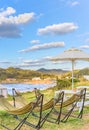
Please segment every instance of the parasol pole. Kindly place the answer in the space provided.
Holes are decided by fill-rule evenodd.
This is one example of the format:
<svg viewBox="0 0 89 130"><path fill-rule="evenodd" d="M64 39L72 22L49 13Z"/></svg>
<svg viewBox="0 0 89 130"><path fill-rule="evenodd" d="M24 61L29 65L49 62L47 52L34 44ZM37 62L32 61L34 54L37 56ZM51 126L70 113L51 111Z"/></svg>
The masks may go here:
<svg viewBox="0 0 89 130"><path fill-rule="evenodd" d="M74 60L72 60L72 91L74 88Z"/></svg>

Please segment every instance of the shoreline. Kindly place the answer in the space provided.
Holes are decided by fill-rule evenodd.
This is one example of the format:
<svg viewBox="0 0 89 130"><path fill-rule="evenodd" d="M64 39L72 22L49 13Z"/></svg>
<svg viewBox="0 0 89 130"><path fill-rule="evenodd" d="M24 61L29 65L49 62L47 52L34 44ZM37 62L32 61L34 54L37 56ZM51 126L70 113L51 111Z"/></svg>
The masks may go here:
<svg viewBox="0 0 89 130"><path fill-rule="evenodd" d="M4 94L6 98L6 95L9 95L7 94L11 95L12 93L11 88L15 88L19 91L23 93L30 92L31 92L35 89L33 88L39 88L37 89L43 90L48 89L54 86L55 86L55 82L54 82L50 80L51 81L48 81L44 80L46 81L42 80L40 81L36 81L22 82L17 82L19 83L15 82L6 82L5 84L5 82L1 84L1 87L0 88L3 94L3 96Z"/></svg>
<svg viewBox="0 0 89 130"><path fill-rule="evenodd" d="M0 84L49 84L53 83L53 80L29 80L27 81L4 81L0 82Z"/></svg>

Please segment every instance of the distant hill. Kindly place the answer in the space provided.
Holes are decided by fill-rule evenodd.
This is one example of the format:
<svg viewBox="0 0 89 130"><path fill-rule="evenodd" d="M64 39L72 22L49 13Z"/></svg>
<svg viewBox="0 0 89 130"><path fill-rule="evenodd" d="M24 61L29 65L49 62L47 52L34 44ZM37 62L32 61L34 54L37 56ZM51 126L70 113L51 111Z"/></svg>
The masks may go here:
<svg viewBox="0 0 89 130"><path fill-rule="evenodd" d="M43 73L56 75L62 74L67 72L69 71L65 71L61 69L48 69L42 68L36 71L41 72Z"/></svg>
<svg viewBox="0 0 89 130"><path fill-rule="evenodd" d="M14 79L22 81L22 80L26 79L27 81L27 79L30 80L35 77L41 77L39 78L50 77L54 77L54 75L48 74L44 74L44 73L33 70L25 70L18 68L8 67L10 68L4 69L0 68L0 81L3 81L9 79Z"/></svg>
<svg viewBox="0 0 89 130"><path fill-rule="evenodd" d="M78 74L81 75L89 75L89 68L83 68L85 69L81 69Z"/></svg>
<svg viewBox="0 0 89 130"><path fill-rule="evenodd" d="M66 71L61 69L48 69L42 68L36 71L44 73L46 74L50 74L57 75L63 74L67 72L70 72L70 76L71 75L71 71L67 71L66 69ZM83 76L81 75L89 75L89 68L84 68L80 70L77 70L75 73L75 75Z"/></svg>

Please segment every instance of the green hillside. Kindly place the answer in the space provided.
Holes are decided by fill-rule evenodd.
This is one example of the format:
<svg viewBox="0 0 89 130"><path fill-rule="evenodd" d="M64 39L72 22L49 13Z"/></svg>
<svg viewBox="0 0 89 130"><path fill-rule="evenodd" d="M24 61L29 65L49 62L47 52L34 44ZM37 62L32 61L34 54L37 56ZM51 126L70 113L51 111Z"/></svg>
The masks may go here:
<svg viewBox="0 0 89 130"><path fill-rule="evenodd" d="M44 73L32 70L25 70L18 68L8 67L10 68L4 69L0 68L0 81L5 80L8 78L13 78L17 80L25 79L29 79L30 80L35 77L39 77L43 79L49 77L54 77L54 75L50 74L44 74Z"/></svg>

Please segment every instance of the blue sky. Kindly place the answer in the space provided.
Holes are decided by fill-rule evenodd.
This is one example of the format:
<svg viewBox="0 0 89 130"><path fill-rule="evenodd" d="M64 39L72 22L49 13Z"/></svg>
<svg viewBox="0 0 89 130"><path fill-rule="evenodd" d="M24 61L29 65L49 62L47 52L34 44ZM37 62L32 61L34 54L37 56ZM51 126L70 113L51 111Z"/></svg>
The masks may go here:
<svg viewBox="0 0 89 130"><path fill-rule="evenodd" d="M0 0L0 67L2 68L6 68L11 66L13 67L17 67L25 69L33 69L45 68L49 69L54 68L69 69L71 68L71 64L66 62L65 63L61 62L60 63L48 62L47 59L48 59L59 54L65 50L70 48L73 47L84 50L85 52L89 52L89 0L31 0L33 1L27 0ZM77 63L76 61L75 66L76 68L89 67L89 63L87 62L83 62Z"/></svg>

